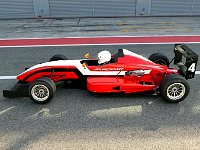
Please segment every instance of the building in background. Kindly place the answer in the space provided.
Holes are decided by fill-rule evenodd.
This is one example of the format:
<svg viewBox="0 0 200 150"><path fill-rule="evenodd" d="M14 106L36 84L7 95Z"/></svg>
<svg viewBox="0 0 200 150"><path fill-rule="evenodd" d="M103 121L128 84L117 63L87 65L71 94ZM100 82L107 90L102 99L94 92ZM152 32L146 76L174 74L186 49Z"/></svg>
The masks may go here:
<svg viewBox="0 0 200 150"><path fill-rule="evenodd" d="M121 16L193 16L200 15L200 0L0 0L0 19L9 18L35 18L46 17L50 18L59 17L111 17L116 16L114 17Z"/></svg>

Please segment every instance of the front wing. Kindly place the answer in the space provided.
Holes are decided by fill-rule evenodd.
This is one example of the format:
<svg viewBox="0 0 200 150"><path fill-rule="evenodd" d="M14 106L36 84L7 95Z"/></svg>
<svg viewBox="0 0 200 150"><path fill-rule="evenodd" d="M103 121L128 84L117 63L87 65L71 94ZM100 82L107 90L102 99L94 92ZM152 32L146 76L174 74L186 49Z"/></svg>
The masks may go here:
<svg viewBox="0 0 200 150"><path fill-rule="evenodd" d="M19 81L20 82L15 83L17 84L11 89L13 90L3 90L3 96L6 97L14 97L12 98L19 97L27 97L29 96L28 91L28 85L29 87L28 83L23 83Z"/></svg>

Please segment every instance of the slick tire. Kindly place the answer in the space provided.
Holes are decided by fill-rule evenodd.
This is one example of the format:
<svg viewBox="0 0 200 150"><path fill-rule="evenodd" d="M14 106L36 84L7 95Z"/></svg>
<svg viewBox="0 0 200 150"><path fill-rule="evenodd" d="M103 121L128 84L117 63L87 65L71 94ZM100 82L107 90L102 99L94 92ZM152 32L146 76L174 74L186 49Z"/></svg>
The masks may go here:
<svg viewBox="0 0 200 150"><path fill-rule="evenodd" d="M63 60L67 60L69 59L65 56L61 54L58 54L54 55L54 56L50 58L49 62L54 61Z"/></svg>
<svg viewBox="0 0 200 150"><path fill-rule="evenodd" d="M166 76L161 80L159 88L160 92L162 98L168 102L173 103L177 103L183 100L188 96L190 89L190 87L186 79L185 80L182 76L175 74L170 75Z"/></svg>
<svg viewBox="0 0 200 150"><path fill-rule="evenodd" d="M54 82L50 79L46 77L41 77L43 78L40 78L32 82L29 86L28 90L30 98L32 101L38 104L45 104L52 100L52 99L55 94L56 90L56 86Z"/></svg>
<svg viewBox="0 0 200 150"><path fill-rule="evenodd" d="M166 55L165 55L161 53L153 53L148 59L157 64L164 65L165 66L169 66L169 60Z"/></svg>

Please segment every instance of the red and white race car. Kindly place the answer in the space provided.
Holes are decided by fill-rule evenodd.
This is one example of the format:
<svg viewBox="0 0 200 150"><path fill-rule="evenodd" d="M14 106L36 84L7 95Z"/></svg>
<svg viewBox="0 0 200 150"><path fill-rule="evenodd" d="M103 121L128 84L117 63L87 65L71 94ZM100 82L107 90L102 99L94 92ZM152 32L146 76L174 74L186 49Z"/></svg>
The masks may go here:
<svg viewBox="0 0 200 150"><path fill-rule="evenodd" d="M11 91L5 90L3 92L3 96L8 97L29 96L34 102L42 104L49 102L53 97L56 91L56 84L62 82L81 85L91 92L100 93L131 93L153 91L157 94L160 94L162 98L169 102L175 103L184 100L187 96L190 90L190 88L187 79L195 78L194 77L198 59L198 55L185 45L177 44L174 49L175 56L174 59L174 63L178 69L169 67L169 59L163 54L159 53L155 53L150 56L149 59L125 49L119 49L116 54L112 55L107 51L103 51L99 53L98 58L92 59L90 58L78 60L67 60L65 56L59 54L52 57L49 62L38 64L28 69L17 76L18 82ZM182 62L182 55L185 59L185 62Z"/></svg>

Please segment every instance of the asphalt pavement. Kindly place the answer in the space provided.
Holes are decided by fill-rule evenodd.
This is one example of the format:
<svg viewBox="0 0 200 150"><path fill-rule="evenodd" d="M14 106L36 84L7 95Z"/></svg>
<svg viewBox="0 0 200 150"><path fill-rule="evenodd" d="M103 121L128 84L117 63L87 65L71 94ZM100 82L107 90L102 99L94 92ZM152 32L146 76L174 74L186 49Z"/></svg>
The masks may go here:
<svg viewBox="0 0 200 150"><path fill-rule="evenodd" d="M196 150L200 149L200 104L199 97L200 91L199 87L200 81L199 82L200 75L196 75L196 77L189 81L191 89L189 96L183 101L177 104L170 104L162 100L160 96L144 95L91 95L88 91L77 89L58 89L54 98L50 103L43 105L34 104L29 98L18 98L12 99L4 98L2 94L2 89L10 89L16 82L16 80L0 80L0 150L37 150L39 149L44 150L48 149L52 150L56 149L71 150L79 149L90 150L114 150L118 149L129 150L137 149L138 150L161 150ZM20 73L27 67L43 62L48 61L51 56L58 53L66 55L70 59L78 59L83 58L84 54L89 52L92 57L96 57L98 52L103 49L107 49L113 53L119 48L125 48L142 55L148 57L155 52L161 52L167 55L171 60L173 57L173 45L170 44L166 45L144 45L88 46L66 47L38 47L0 48L0 75L16 75ZM188 46L196 52L200 53L199 48L200 44L189 44ZM197 70L200 70L200 63L198 63Z"/></svg>
<svg viewBox="0 0 200 150"><path fill-rule="evenodd" d="M169 150L173 149L178 150L196 150L200 149L200 123L199 80L200 75L196 75L196 77L189 81L191 89L189 96L182 102L178 104L171 104L167 103L158 96L146 95L93 95L84 90L76 89L58 89L54 98L51 102L45 105L39 105L34 103L28 98L21 98L9 99L3 97L2 92L5 89L10 89L18 81L14 80L0 80L0 150L25 150L29 149L34 150L58 149L69 150L77 149L92 150L114 150L118 149L129 150L135 149L140 150L152 150L159 149ZM85 37L112 36L146 36L177 35L200 35L199 25L200 23L200 17L123 17L121 18L86 18L28 19L6 20L0 20L0 39L39 38ZM96 57L98 52L103 49L107 49L112 52L116 52L117 48L125 48L147 57L156 52L161 52L167 55L171 60L173 57L173 44L161 45L147 45L124 45L80 46L72 47L68 46L34 47L0 48L0 76L14 76L19 74L26 68L42 62L48 61L51 56L58 53L66 55L70 59L78 59L83 57L85 53L90 53L91 57ZM199 54L200 52L199 48L200 44L188 44L189 47ZM200 63L198 62L197 70L200 71Z"/></svg>
<svg viewBox="0 0 200 150"><path fill-rule="evenodd" d="M0 39L21 38L38 38L61 37L79 37L108 36L145 36L168 35L200 35L199 25L200 23L200 17L123 17L119 18L69 18L61 19L63 18L51 19L28 19L6 20L0 20Z"/></svg>

